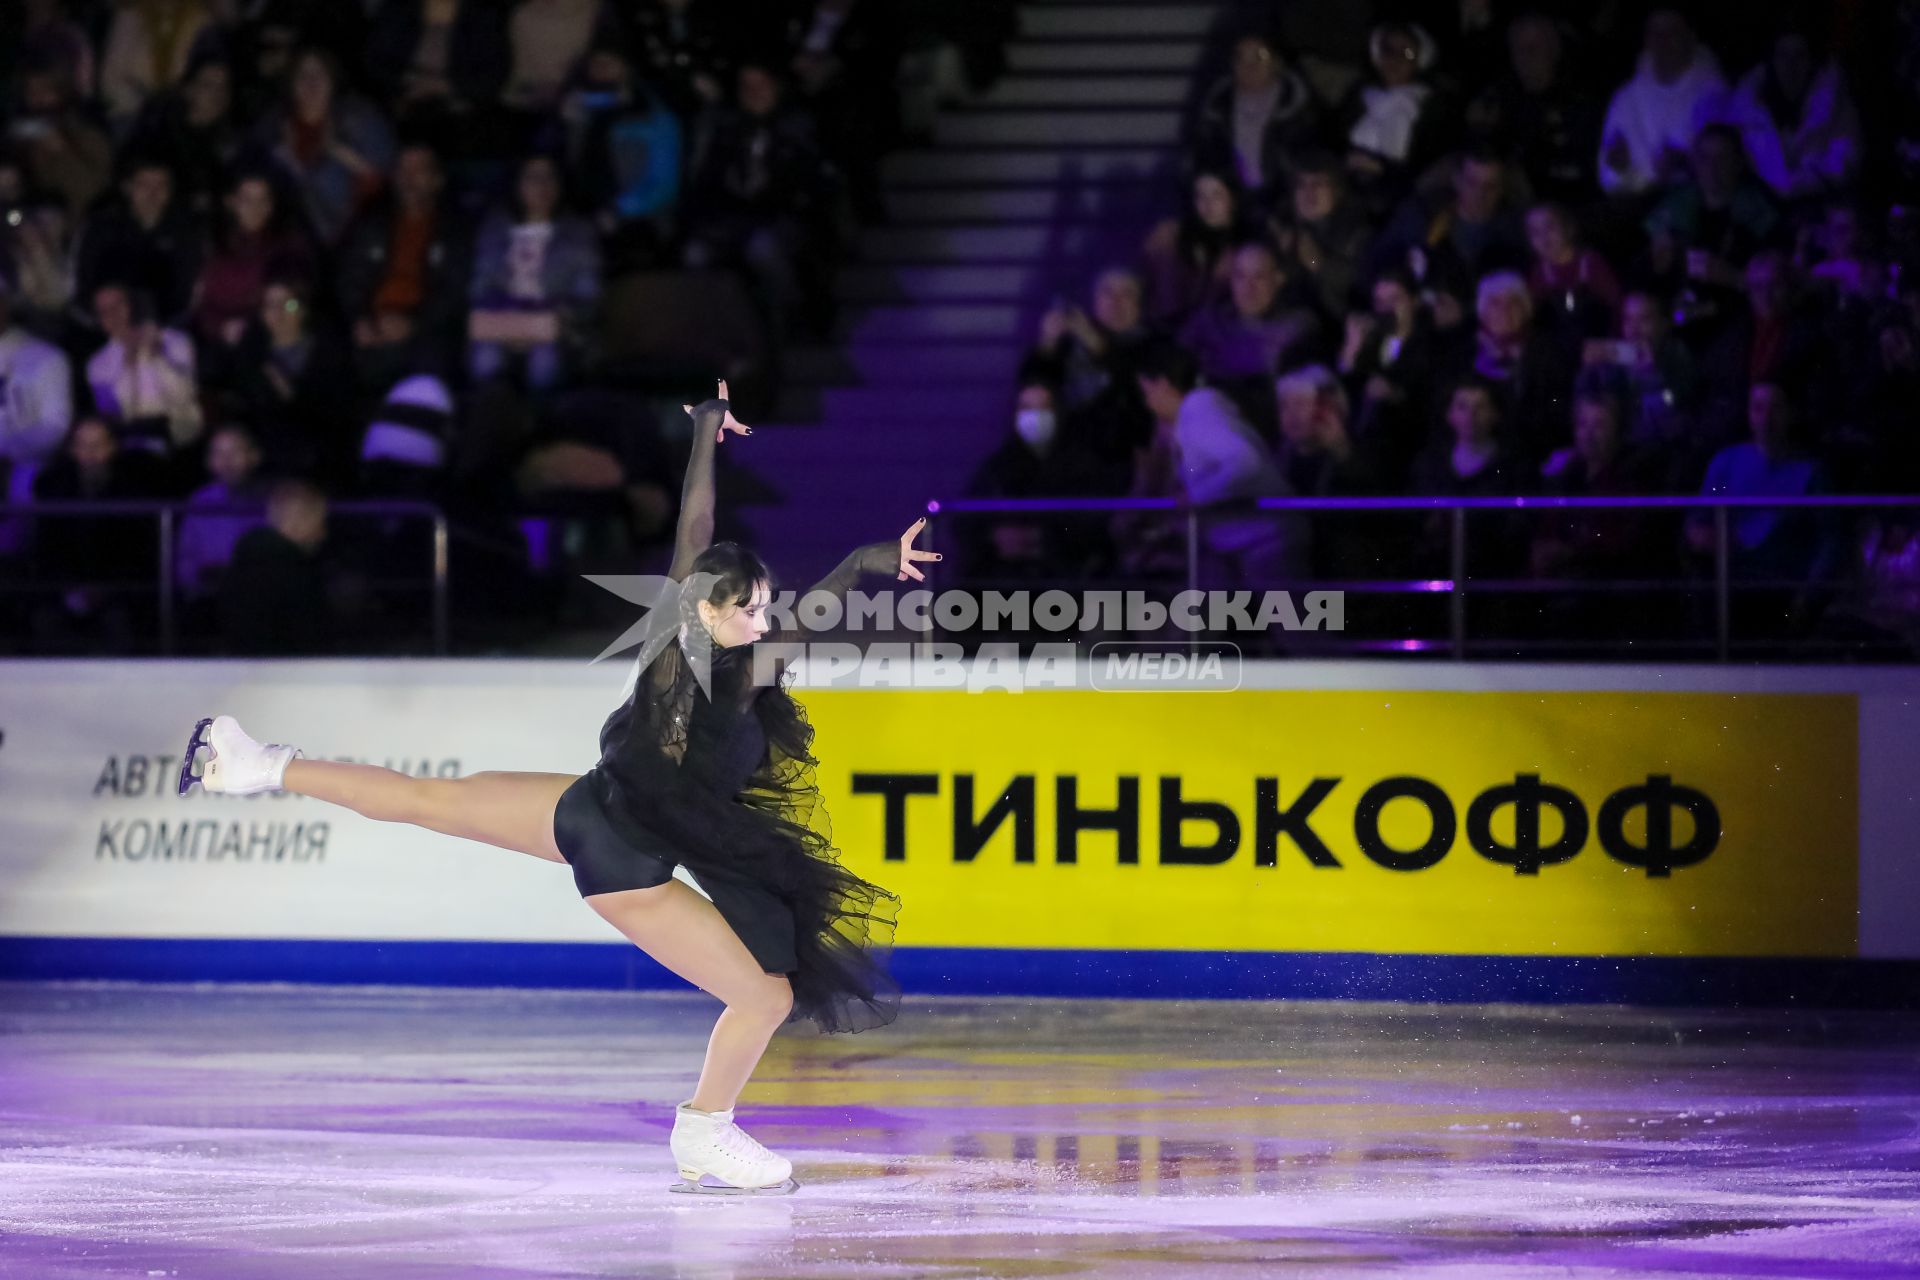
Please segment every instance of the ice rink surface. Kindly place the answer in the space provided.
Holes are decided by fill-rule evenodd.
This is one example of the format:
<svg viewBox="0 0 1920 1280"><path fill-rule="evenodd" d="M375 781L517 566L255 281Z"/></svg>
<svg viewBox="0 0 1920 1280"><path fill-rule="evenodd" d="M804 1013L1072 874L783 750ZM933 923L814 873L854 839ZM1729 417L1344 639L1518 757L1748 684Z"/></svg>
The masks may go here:
<svg viewBox="0 0 1920 1280"><path fill-rule="evenodd" d="M794 1160L802 1189L790 1198L741 1200L669 1195L671 1106L689 1096L717 1004L703 995L509 990L0 983L0 1276L166 1276L210 1280L591 1277L1376 1277L1920 1277L1920 1019L1909 1015L1310 1003L913 999L894 1027L842 1038L782 1030L737 1111L746 1130Z"/></svg>

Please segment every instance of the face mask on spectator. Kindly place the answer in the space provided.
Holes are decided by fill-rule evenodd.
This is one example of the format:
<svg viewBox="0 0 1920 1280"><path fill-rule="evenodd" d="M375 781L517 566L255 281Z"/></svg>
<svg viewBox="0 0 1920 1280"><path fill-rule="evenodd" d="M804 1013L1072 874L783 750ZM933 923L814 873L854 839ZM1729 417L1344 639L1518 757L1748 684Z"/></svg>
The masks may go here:
<svg viewBox="0 0 1920 1280"><path fill-rule="evenodd" d="M1056 419L1052 410L1035 408L1019 410L1016 420L1016 431L1033 448L1044 448L1050 441L1055 433Z"/></svg>

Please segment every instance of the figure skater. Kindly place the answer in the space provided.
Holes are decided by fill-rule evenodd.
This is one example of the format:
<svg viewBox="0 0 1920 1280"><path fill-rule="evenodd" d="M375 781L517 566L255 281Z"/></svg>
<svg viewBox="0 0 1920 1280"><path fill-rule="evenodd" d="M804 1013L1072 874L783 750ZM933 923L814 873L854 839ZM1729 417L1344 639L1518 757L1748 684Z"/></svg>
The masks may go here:
<svg viewBox="0 0 1920 1280"><path fill-rule="evenodd" d="M825 1032L852 1032L887 1024L897 1016L900 991L886 968L900 901L842 866L825 825L810 752L813 730L782 678L756 687L748 651L769 629L770 573L757 554L734 543L710 544L714 518L713 453L728 432L751 433L731 415L724 381L716 399L688 409L695 423L671 570L678 621L657 653L636 660L624 700L601 728L601 761L584 776L487 771L456 779L419 778L381 767L308 759L292 745L256 743L229 715L203 719L193 729L178 785L184 795L196 781L210 793L242 795L281 790L339 804L374 820L401 822L570 864L577 888L591 909L662 965L723 1001L693 1097L677 1105L670 1145L681 1179L670 1190L724 1194L788 1194L797 1188L790 1161L769 1151L734 1123L733 1108L777 1027L809 1017ZM925 580L916 564L941 557L912 547L924 518L895 541L859 546L815 589L844 594L867 571Z"/></svg>

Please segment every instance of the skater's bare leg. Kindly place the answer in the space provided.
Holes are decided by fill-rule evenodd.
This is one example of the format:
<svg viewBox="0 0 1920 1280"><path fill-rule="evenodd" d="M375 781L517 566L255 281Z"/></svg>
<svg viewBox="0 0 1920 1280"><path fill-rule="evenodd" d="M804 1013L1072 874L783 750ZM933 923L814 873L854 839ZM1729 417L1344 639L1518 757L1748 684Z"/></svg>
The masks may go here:
<svg viewBox="0 0 1920 1280"><path fill-rule="evenodd" d="M521 772L486 771L455 779L421 778L378 766L298 758L286 765L284 790L338 804L375 820L412 824L444 834L523 852L554 862L566 861L554 842L552 820L560 795L577 779L577 775Z"/></svg>
<svg viewBox="0 0 1920 1280"><path fill-rule="evenodd" d="M785 974L767 974L711 901L687 885L675 879L657 887L591 895L584 900L620 932L671 971L722 1000L726 1006L714 1028L692 1105L701 1111L726 1111L733 1107L778 1027L788 1018L793 1002L791 985Z"/></svg>

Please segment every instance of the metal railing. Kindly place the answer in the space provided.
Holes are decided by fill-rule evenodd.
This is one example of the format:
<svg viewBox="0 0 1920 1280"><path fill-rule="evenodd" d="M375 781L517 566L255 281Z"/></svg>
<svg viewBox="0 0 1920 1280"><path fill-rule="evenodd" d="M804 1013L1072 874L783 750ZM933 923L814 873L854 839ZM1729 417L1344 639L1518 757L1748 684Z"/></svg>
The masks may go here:
<svg viewBox="0 0 1920 1280"><path fill-rule="evenodd" d="M1277 589L1347 589L1387 595L1446 595L1448 599L1448 648L1457 660L1468 656L1468 602L1471 594L1560 592L1570 594L1627 590L1700 590L1703 584L1693 579L1474 578L1469 575L1467 525L1471 512L1544 512L1578 510L1622 512L1709 511L1712 521L1713 652L1717 661L1729 661L1733 642L1734 557L1730 514L1744 510L1858 512L1894 509L1920 514L1920 495L1829 495L1773 496L1652 495L1625 497L1580 496L1267 498L1201 508L1173 498L961 498L928 502L927 541L957 518L1015 514L1111 516L1126 512L1157 512L1184 517L1186 589L1199 588L1203 528L1209 521L1261 513L1308 516L1326 513L1447 514L1446 579L1372 579L1350 583L1311 579L1272 584ZM1828 577L1740 580L1740 590L1799 590L1834 586ZM1397 648L1429 647L1408 642Z"/></svg>
<svg viewBox="0 0 1920 1280"><path fill-rule="evenodd" d="M76 500L46 502L0 503L0 523L19 517L34 520L110 517L149 517L157 522L157 554L152 580L144 585L120 584L128 588L153 592L157 602L159 650L164 656L176 653L179 635L178 533L182 519L249 517L267 524L260 504L190 504L183 501L127 500ZM413 517L429 521L431 545L430 610L433 653L444 657L450 649L449 574L449 523L444 511L429 502L383 501L330 501L327 507L328 519L370 517ZM41 590L49 584L30 581L0 585L0 590Z"/></svg>
<svg viewBox="0 0 1920 1280"><path fill-rule="evenodd" d="M1203 530L1213 520L1266 512L1276 517L1338 513L1400 514L1446 512L1446 578L1380 578L1345 582L1315 579L1265 585L1288 589L1345 589L1374 595L1447 597L1447 635L1443 645L1418 641L1388 642L1383 647L1405 651L1444 648L1459 660L1469 656L1469 600L1475 595L1712 589L1713 657L1726 662L1732 651L1734 594L1732 514L1746 510L1820 510L1843 513L1901 509L1920 515L1920 495L1761 497L1680 496L1626 497L1368 498L1272 498L1200 508L1168 498L951 499L928 503L927 546L959 519L1015 514L1109 516L1125 512L1154 512L1179 516L1184 526L1185 586L1200 586ZM1706 511L1712 516L1711 580L1551 578L1505 579L1470 575L1468 521L1473 512L1547 512L1567 510L1669 512ZM0 504L0 523L16 518L148 517L157 522L157 551L152 576L142 589L157 598L159 652L172 655L178 646L178 532L182 518L248 516L265 520L258 505L190 505L179 501L62 501ZM430 610L433 654L445 656L450 650L449 574L450 528L446 514L433 504L415 501L346 501L329 503L329 517L415 517L431 522ZM1739 590L1796 589L1834 585L1825 579L1740 580ZM0 584L0 591L45 589L47 583Z"/></svg>

